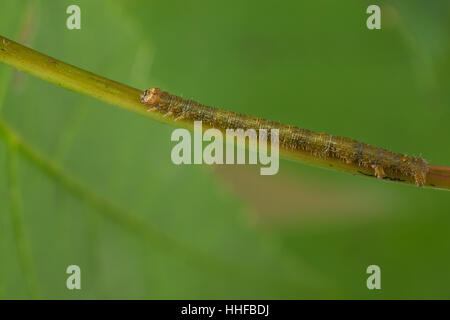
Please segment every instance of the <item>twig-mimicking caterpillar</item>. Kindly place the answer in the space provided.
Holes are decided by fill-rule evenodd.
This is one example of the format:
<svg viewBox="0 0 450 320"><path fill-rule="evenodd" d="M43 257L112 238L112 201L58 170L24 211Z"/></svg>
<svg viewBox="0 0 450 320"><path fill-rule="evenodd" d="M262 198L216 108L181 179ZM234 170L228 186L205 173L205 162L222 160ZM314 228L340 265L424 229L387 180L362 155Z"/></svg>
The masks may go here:
<svg viewBox="0 0 450 320"><path fill-rule="evenodd" d="M370 170L376 178L389 178L393 180L399 180L393 177L410 177L418 187L425 185L428 168L427 162L421 158L392 152L385 149L366 144L356 140L313 131L283 124L278 122L263 119L208 106L170 94L157 88L150 88L141 95L141 102L149 106L148 111L157 111L168 117L172 117L176 120L201 121L211 127L223 130L230 129L279 129L279 146L293 153L306 153L316 158L328 160L337 160L345 164L359 167L366 172ZM366 173L357 171L362 174Z"/></svg>

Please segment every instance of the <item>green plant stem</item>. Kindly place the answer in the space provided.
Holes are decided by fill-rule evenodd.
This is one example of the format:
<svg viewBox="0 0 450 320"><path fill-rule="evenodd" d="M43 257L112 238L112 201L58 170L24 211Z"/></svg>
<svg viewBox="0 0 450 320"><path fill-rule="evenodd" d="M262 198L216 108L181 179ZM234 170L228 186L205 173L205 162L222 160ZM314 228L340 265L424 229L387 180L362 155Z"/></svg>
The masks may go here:
<svg viewBox="0 0 450 320"><path fill-rule="evenodd" d="M159 113L146 112L147 108L140 101L140 96L142 91L120 83L97 75L60 61L19 44L0 35L0 62L18 69L24 72L29 73L43 80L81 94L86 95L113 105L148 117L163 122L174 124L170 120L163 117Z"/></svg>
<svg viewBox="0 0 450 320"><path fill-rule="evenodd" d="M0 36L0 61L6 64L33 75L41 79L65 88L94 98L125 109L174 126L192 128L191 124L181 121L175 121L169 118L165 118L159 112L147 112L147 107L139 101L142 91L92 73L62 62L19 44L4 37ZM434 188L445 189L450 190L450 167L429 165L429 171L426 186ZM357 168L356 164L354 168L348 165L339 162L334 164L336 168L343 171L354 173ZM325 167L328 167L323 162L312 158L309 162ZM288 152L281 151L281 155L292 159Z"/></svg>

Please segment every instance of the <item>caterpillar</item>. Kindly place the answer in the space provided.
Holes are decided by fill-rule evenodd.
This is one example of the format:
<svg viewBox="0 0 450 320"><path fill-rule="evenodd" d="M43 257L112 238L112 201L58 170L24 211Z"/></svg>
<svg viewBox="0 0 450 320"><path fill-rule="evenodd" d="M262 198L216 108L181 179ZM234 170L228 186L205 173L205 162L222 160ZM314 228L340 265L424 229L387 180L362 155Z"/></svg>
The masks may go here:
<svg viewBox="0 0 450 320"><path fill-rule="evenodd" d="M394 152L367 144L353 139L313 131L268 120L204 105L192 100L182 98L164 91L158 88L149 88L141 96L141 103L145 104L150 112L159 112L165 117L171 117L176 120L193 121L201 121L211 127L223 130L230 129L279 129L279 147L294 155L299 154L322 164L328 161L330 166L334 163L338 163L340 167L346 167L347 171L357 174L372 176L379 178L405 182L412 181L418 186L424 186L429 168L427 162L422 158Z"/></svg>

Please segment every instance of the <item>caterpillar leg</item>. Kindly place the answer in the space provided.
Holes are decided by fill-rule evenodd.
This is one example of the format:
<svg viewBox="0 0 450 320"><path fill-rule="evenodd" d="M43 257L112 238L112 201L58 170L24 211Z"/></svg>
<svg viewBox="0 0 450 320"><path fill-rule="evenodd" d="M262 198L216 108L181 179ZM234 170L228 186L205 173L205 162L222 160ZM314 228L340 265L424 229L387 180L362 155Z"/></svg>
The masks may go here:
<svg viewBox="0 0 450 320"><path fill-rule="evenodd" d="M414 178L416 186L424 186L426 182L426 178L429 170L427 162L424 159L416 157L412 157L409 162L410 169L409 170L409 174Z"/></svg>
<svg viewBox="0 0 450 320"><path fill-rule="evenodd" d="M413 172L413 177L415 181L416 185L416 186L420 187L425 185L426 181L426 176L428 172L428 168L416 168Z"/></svg>
<svg viewBox="0 0 450 320"><path fill-rule="evenodd" d="M385 173L383 167L379 165L373 165L371 166L375 171L375 175L378 179L382 179L385 175Z"/></svg>
<svg viewBox="0 0 450 320"><path fill-rule="evenodd" d="M167 113L162 116L165 117L169 117L173 116L173 112L172 111L168 111Z"/></svg>
<svg viewBox="0 0 450 320"><path fill-rule="evenodd" d="M186 118L185 117L182 113L181 115L175 118L174 121L182 120Z"/></svg>

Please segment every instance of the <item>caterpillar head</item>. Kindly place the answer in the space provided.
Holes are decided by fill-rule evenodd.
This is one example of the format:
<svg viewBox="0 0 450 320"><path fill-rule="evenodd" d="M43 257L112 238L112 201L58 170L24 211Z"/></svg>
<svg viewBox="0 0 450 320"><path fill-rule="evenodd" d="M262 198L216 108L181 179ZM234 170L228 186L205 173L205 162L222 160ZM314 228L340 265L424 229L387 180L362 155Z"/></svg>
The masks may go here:
<svg viewBox="0 0 450 320"><path fill-rule="evenodd" d="M145 90L143 94L141 96L141 103L143 103L151 107L154 107L158 105L161 99L161 96L163 92L161 89L157 88L152 88Z"/></svg>

